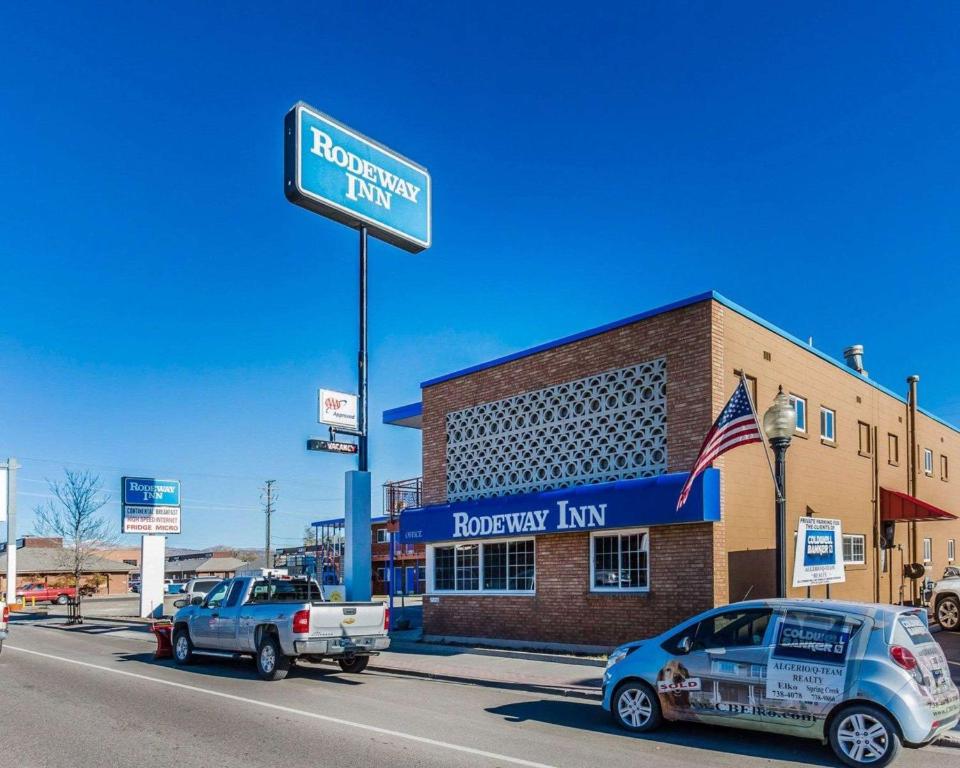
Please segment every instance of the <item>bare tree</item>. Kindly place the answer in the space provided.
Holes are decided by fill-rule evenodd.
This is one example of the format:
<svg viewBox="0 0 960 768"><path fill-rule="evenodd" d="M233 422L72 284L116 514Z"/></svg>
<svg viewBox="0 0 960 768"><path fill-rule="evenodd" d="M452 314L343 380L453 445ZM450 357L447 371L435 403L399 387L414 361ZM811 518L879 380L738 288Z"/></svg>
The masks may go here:
<svg viewBox="0 0 960 768"><path fill-rule="evenodd" d="M79 615L79 602L81 598L81 578L96 558L96 553L115 544L117 537L114 529L99 512L108 503L109 497L105 495L99 475L65 469L65 480L47 482L54 498L36 508L36 528L39 534L60 537L63 541L63 547L60 551L60 566L68 569L73 576Z"/></svg>

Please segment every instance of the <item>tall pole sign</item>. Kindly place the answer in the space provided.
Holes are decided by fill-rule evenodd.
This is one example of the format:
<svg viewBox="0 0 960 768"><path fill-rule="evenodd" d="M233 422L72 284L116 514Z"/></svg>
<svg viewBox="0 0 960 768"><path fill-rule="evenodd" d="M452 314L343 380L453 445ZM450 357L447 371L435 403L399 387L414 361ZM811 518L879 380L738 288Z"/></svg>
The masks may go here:
<svg viewBox="0 0 960 768"><path fill-rule="evenodd" d="M121 531L125 534L141 534L140 583L140 616L158 618L163 614L165 559L165 535L181 533L181 490L179 481L144 477L124 477L121 481Z"/></svg>
<svg viewBox="0 0 960 768"><path fill-rule="evenodd" d="M367 249L368 235L413 253L429 248L432 241L431 201L431 178L425 168L344 124L299 101L285 116L284 169L284 192L290 202L359 230L359 302L357 428L355 432L331 425L331 438L336 431L357 435L358 470L362 477L346 477L346 531L350 546L345 558L345 583L350 600L363 600L370 594L370 542L369 538L370 488L368 443L367 324Z"/></svg>

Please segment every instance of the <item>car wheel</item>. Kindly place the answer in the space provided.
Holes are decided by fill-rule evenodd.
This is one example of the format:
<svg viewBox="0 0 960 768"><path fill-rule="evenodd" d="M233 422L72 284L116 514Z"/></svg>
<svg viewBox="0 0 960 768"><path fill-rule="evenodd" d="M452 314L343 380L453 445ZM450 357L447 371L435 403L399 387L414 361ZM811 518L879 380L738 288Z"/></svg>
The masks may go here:
<svg viewBox="0 0 960 768"><path fill-rule="evenodd" d="M179 665L188 665L192 663L194 659L192 642L189 636L188 630L184 628L180 628L175 631L173 637L173 654L175 662Z"/></svg>
<svg viewBox="0 0 960 768"><path fill-rule="evenodd" d="M60 594L56 599L56 604L61 605L66 605L69 599L67 595Z"/></svg>
<svg viewBox="0 0 960 768"><path fill-rule="evenodd" d="M938 601L936 611L936 617L937 621L943 629L954 631L960 630L960 601L955 597L951 596L947 596Z"/></svg>
<svg viewBox="0 0 960 768"><path fill-rule="evenodd" d="M348 659L341 659L337 661L342 671L348 673L361 673L367 666L369 662L369 656L355 656Z"/></svg>
<svg viewBox="0 0 960 768"><path fill-rule="evenodd" d="M278 681L286 677L290 667L290 658L283 654L276 637L269 633L264 633L258 649L256 659L258 675L265 681Z"/></svg>
<svg viewBox="0 0 960 768"><path fill-rule="evenodd" d="M896 723L884 712L874 706L857 704L844 709L833 718L829 730L829 743L835 755L845 764L853 767L870 766L877 768L888 765L896 758L901 749L901 743Z"/></svg>
<svg viewBox="0 0 960 768"><path fill-rule="evenodd" d="M662 714L659 700L651 687L642 681L636 680L629 680L618 687L613 695L611 710L615 721L620 727L633 732L645 732L653 730L660 726L662 722Z"/></svg>

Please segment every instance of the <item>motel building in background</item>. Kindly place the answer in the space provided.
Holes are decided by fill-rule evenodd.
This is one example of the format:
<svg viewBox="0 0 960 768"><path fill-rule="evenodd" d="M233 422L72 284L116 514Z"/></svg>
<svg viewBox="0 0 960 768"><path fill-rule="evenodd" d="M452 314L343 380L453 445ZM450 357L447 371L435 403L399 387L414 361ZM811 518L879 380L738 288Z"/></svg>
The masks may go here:
<svg viewBox="0 0 960 768"><path fill-rule="evenodd" d="M384 423L422 430L422 502L400 516L399 542L425 546L423 624L426 637L488 639L597 649L659 633L686 617L717 605L775 594L775 498L769 467L761 445L747 445L724 455L694 483L688 502L677 512L676 499L708 430L744 374L761 417L781 385L796 404L799 424L787 454L787 595L802 598L807 590L792 588L793 538L800 515L841 519L846 582L831 585L831 598L899 603L915 601L921 584L904 577L904 564L921 563L928 578L940 578L945 566L955 564L960 528L960 476L952 475L960 454L960 430L912 403L906 382L901 395L870 379L867 373L829 356L716 293L710 292L421 383L422 401L384 412ZM825 587L815 587L813 597L824 597Z"/></svg>

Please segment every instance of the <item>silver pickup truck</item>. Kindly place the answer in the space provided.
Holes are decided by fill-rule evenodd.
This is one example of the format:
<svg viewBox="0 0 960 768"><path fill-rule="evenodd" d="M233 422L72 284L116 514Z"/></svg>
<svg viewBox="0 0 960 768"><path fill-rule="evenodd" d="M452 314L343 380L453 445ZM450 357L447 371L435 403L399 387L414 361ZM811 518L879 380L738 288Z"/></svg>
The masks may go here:
<svg viewBox="0 0 960 768"><path fill-rule="evenodd" d="M251 655L255 658L259 676L265 680L283 680L295 658L313 661L335 658L344 672L359 673L366 667L370 656L389 647L388 627L389 615L384 603L366 602L326 602L317 582L304 578L237 576L222 581L203 597L176 602L182 606L173 619L173 651L176 664L190 664L195 655L231 657Z"/></svg>

